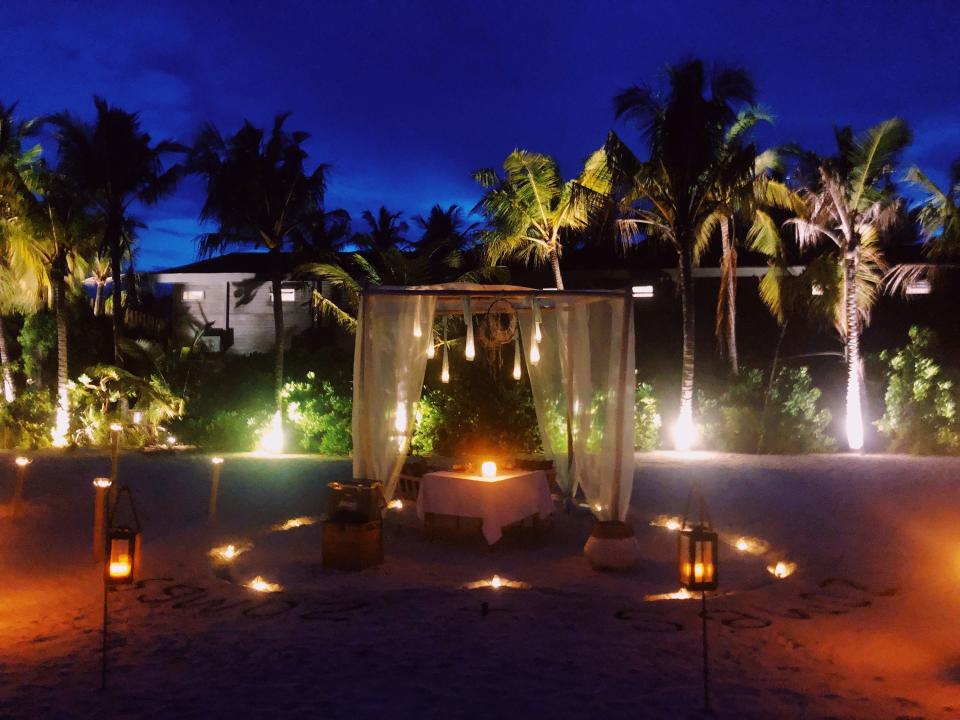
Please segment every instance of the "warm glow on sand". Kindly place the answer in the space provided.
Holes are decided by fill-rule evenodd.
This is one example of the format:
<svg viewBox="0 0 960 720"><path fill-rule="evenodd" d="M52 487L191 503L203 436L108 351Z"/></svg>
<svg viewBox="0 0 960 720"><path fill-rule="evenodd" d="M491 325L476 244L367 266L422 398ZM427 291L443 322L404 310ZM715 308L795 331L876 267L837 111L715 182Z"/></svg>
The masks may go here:
<svg viewBox="0 0 960 720"><path fill-rule="evenodd" d="M302 517L293 518L282 523L278 524L272 528L276 531L287 531L301 527L315 524L318 520L316 518L308 516L300 516Z"/></svg>
<svg viewBox="0 0 960 720"><path fill-rule="evenodd" d="M401 499L392 499L387 505L387 509L398 510L403 510L403 503Z"/></svg>
<svg viewBox="0 0 960 720"><path fill-rule="evenodd" d="M253 547L249 542L242 544L228 544L211 549L208 553L213 559L224 562L230 562Z"/></svg>
<svg viewBox="0 0 960 720"><path fill-rule="evenodd" d="M247 583L247 587L258 592L271 593L282 591L282 587L280 584L267 581L262 576L258 576Z"/></svg>
<svg viewBox="0 0 960 720"><path fill-rule="evenodd" d="M645 595L644 598L645 601L680 600L693 599L694 595L684 588L682 588L675 592L668 593Z"/></svg>
<svg viewBox="0 0 960 720"><path fill-rule="evenodd" d="M490 588L496 590L503 588L524 589L531 587L526 583L519 581L507 579L495 574L492 578L480 580L464 585L464 589L475 589Z"/></svg>
<svg viewBox="0 0 960 720"><path fill-rule="evenodd" d="M650 522L651 526L664 528L671 531L677 531L681 529L682 521L678 516L659 515Z"/></svg>
<svg viewBox="0 0 960 720"><path fill-rule="evenodd" d="M725 537L724 539L731 543L739 552L752 555L764 555L769 549L769 544L761 538L749 536L735 536L733 537Z"/></svg>
<svg viewBox="0 0 960 720"><path fill-rule="evenodd" d="M774 565L767 566L767 570L778 579L783 579L788 577L795 572L797 567L796 563L785 561L779 561Z"/></svg>

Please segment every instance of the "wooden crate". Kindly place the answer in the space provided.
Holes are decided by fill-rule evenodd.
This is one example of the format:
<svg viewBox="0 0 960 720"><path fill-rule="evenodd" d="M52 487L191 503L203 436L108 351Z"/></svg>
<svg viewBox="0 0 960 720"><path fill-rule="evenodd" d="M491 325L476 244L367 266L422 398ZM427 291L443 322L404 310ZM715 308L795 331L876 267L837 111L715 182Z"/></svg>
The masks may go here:
<svg viewBox="0 0 960 720"><path fill-rule="evenodd" d="M377 520L364 523L340 523L328 521L323 522L322 539L322 556L323 568L329 570L344 570L353 571L360 570L383 563L383 548L382 521Z"/></svg>

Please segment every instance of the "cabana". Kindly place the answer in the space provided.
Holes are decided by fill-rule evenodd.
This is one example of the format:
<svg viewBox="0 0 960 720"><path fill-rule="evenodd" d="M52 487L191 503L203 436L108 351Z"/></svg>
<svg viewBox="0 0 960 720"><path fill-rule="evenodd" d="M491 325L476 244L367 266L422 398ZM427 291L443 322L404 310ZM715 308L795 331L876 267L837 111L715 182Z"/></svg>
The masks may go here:
<svg viewBox="0 0 960 720"><path fill-rule="evenodd" d="M508 341L522 351L530 382L545 456L554 462L560 487L571 498L580 488L595 516L606 524L620 524L627 514L633 481L634 457L633 452L635 383L634 322L630 290L540 290L516 286L457 284L411 287L370 286L361 296L356 335L353 393L353 478L382 482L387 501L392 498L408 449L428 362L434 355L447 373L446 353L453 351L445 338L438 340L435 324L446 329L449 316L463 317L466 328L465 342L456 346L469 360L476 354L474 317L490 314L507 318Z"/></svg>

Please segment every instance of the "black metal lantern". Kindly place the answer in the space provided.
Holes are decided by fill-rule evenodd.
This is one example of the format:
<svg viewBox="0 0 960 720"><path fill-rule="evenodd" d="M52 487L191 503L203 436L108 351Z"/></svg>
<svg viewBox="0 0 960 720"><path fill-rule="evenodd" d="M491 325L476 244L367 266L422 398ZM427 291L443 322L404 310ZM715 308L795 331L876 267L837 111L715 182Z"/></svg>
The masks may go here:
<svg viewBox="0 0 960 720"><path fill-rule="evenodd" d="M133 583L139 573L141 542L141 529L132 495L128 487L123 485L118 494L117 499L110 511L106 536L106 560L104 568L104 580L108 586ZM131 524L115 525L116 512L124 495L128 499L131 515Z"/></svg>
<svg viewBox="0 0 960 720"><path fill-rule="evenodd" d="M712 530L709 514L706 509L702 494L699 492L700 520L696 525L688 524L686 512L678 537L678 566L681 586L690 591L712 591L718 587L718 534ZM687 509L689 513L689 500Z"/></svg>

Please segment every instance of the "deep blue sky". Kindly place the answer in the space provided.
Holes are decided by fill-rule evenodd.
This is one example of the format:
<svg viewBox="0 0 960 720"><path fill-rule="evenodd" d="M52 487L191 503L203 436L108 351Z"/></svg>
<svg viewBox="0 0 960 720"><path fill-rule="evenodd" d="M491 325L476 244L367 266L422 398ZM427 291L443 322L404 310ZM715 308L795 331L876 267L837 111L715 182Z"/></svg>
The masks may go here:
<svg viewBox="0 0 960 720"><path fill-rule="evenodd" d="M777 114L777 124L759 138L767 145L795 140L820 151L830 149L833 123L862 127L895 114L907 118L915 134L907 159L942 180L952 158L960 156L960 4L950 1L699 2L433 1L255 2L251 0L130 3L34 0L4 8L0 35L1 99L20 101L23 114L43 114L68 108L90 118L94 93L140 114L152 135L189 141L202 121L211 121L230 133L246 118L262 126L281 110L294 111L288 127L310 131L311 158L332 164L328 204L358 212L382 204L410 215L426 212L433 203L473 206L479 194L468 173L474 168L496 165L515 147L554 154L569 176L612 126L611 95L631 83L655 81L664 65L690 55L745 66L754 76L761 100ZM193 260L200 194L195 180L162 205L142 212L150 227L141 235L140 270Z"/></svg>

